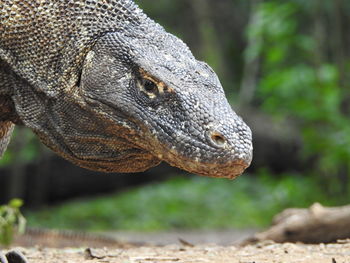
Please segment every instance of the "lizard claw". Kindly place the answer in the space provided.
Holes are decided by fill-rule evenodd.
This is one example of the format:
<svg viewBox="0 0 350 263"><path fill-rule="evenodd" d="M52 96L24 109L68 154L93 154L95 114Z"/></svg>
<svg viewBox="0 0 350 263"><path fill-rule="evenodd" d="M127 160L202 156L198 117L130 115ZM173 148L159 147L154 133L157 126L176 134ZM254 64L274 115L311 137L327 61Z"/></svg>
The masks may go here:
<svg viewBox="0 0 350 263"><path fill-rule="evenodd" d="M22 253L17 250L13 250L9 252L4 256L0 251L0 263L28 263L28 261Z"/></svg>
<svg viewBox="0 0 350 263"><path fill-rule="evenodd" d="M0 263L8 263L8 261L6 257L0 252Z"/></svg>

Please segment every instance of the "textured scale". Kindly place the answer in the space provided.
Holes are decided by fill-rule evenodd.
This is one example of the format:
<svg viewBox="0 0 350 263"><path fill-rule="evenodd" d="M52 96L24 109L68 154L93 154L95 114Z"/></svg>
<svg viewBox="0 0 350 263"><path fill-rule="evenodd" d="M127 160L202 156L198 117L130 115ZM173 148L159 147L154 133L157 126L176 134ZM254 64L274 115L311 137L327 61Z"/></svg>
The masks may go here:
<svg viewBox="0 0 350 263"><path fill-rule="evenodd" d="M28 0L8 1L4 0L0 12L1 22L0 26L1 38L1 56L17 74L25 79L38 90L55 94L58 89L75 88L81 68L76 66L81 64L87 51L98 37L106 33L118 30L127 23L138 23L143 16L140 10L136 8L132 2L127 0L119 1L80 1L72 0L54 1Z"/></svg>
<svg viewBox="0 0 350 263"><path fill-rule="evenodd" d="M0 0L0 157L6 148L14 124L24 125L32 129L46 145L63 157L85 168L109 172L131 172L142 171L157 164L163 160L173 165L198 174L222 177L236 177L250 164L252 156L251 131L233 111L226 100L219 80L209 66L195 59L186 45L150 19L131 0Z"/></svg>

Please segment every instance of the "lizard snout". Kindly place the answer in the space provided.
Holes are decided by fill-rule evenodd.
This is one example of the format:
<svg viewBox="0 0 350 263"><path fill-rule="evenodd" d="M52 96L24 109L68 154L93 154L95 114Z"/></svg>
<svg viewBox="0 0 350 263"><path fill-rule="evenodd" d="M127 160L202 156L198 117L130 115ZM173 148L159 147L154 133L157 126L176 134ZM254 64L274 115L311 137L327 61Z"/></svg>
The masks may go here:
<svg viewBox="0 0 350 263"><path fill-rule="evenodd" d="M250 165L252 158L252 146L251 131L247 125L239 118L231 118L233 119L222 120L217 123L212 123L207 126L206 136L208 145L212 147L212 151L209 155L204 154L208 159L203 162L227 164L230 163L234 166L241 167L242 172L246 167Z"/></svg>

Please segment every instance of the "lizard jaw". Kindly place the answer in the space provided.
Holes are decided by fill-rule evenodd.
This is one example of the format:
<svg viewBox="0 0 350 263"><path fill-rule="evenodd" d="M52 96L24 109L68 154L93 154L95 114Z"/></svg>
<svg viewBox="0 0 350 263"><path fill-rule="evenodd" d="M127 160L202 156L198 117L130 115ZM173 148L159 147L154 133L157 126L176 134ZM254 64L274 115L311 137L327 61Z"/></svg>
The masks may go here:
<svg viewBox="0 0 350 263"><path fill-rule="evenodd" d="M182 152L181 154L174 146L170 149L166 145L162 143L155 137L151 136L147 136L147 141L151 143L143 146L149 149L150 153L159 159L166 162L171 165L195 174L203 176L221 178L234 179L243 173L245 169L249 166L252 160L252 144L246 155L238 155L233 152L235 151L226 152L227 154L223 157L213 155L211 158L204 160L198 157L185 156Z"/></svg>

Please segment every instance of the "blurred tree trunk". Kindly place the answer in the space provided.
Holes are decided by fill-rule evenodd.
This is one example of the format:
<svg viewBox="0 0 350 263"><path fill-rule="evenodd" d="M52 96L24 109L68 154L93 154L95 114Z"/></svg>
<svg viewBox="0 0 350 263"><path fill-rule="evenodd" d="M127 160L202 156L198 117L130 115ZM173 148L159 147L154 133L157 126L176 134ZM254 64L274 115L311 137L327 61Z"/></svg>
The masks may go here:
<svg viewBox="0 0 350 263"><path fill-rule="evenodd" d="M246 52L244 55L244 66L239 97L239 101L242 107L249 105L252 100L254 96L257 84L258 75L260 67L260 56L251 56ZM248 29L252 25L259 22L260 18L256 11L256 7L261 3L261 0L251 0L251 10L250 17L248 25ZM257 34L257 36L249 36L246 51L250 47L254 45L262 45L263 40L261 36Z"/></svg>
<svg viewBox="0 0 350 263"><path fill-rule="evenodd" d="M324 6L322 2L322 0L315 0L313 3L313 16L314 24L313 37L315 40L316 45L316 49L314 51L314 64L317 69L319 69L322 64L326 61L325 55L326 55L326 30L327 29L326 24L325 18L326 18L323 8Z"/></svg>
<svg viewBox="0 0 350 263"><path fill-rule="evenodd" d="M346 73L345 69L346 61L346 52L344 44L345 44L345 33L343 27L343 11L341 10L345 10L344 0L334 0L332 3L333 8L332 17L331 22L332 20L332 28L335 30L332 30L333 35L332 39L335 41L332 41L333 45L332 47L333 49L334 59L337 66L339 70L340 85L345 89L344 85L348 86L346 83Z"/></svg>
<svg viewBox="0 0 350 263"><path fill-rule="evenodd" d="M197 24L196 26L201 38L200 45L200 54L215 70L219 75L224 74L225 68L223 54L219 44L220 39L215 28L212 18L213 17L211 13L213 9L210 6L209 0L192 0L191 3L194 15L195 15Z"/></svg>

